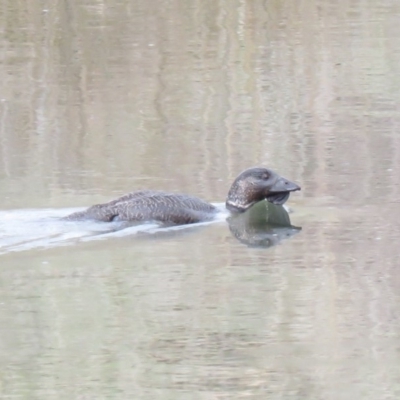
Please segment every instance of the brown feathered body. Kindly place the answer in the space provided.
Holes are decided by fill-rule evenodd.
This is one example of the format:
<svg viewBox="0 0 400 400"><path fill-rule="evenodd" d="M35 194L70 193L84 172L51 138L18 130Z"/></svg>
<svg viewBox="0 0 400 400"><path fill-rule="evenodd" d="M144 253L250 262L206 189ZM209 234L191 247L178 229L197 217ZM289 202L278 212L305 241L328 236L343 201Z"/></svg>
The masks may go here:
<svg viewBox="0 0 400 400"><path fill-rule="evenodd" d="M167 224L189 224L213 219L218 210L215 206L194 196L158 191L144 190L130 193L109 202L92 206L83 211L76 212L63 219L70 220L77 220L92 219L105 222L118 221L155 221ZM265 199L274 204L283 204L288 198L291 191L301 190L298 185L280 176L268 168L254 167L243 171L233 182L227 196L226 207L231 213L240 213L244 212L258 202Z"/></svg>
<svg viewBox="0 0 400 400"><path fill-rule="evenodd" d="M73 220L92 219L105 222L118 221L156 221L168 224L189 224L212 219L217 210L215 206L195 197L182 194L170 193L159 191L142 190L141 191L129 193L119 198L106 203L94 205L83 211L75 212L64 219Z"/></svg>

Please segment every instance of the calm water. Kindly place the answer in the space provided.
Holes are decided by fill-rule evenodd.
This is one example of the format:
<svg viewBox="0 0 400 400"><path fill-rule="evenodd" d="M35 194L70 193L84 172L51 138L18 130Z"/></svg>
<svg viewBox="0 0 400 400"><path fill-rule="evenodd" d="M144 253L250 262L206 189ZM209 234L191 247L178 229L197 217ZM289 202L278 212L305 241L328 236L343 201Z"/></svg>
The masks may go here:
<svg viewBox="0 0 400 400"><path fill-rule="evenodd" d="M195 400L239 399L378 400L400 399L400 276L399 267L400 203L400 1L251 1L85 0L51 2L34 0L2 0L0 14L0 399L80 399ZM102 202L132 190L148 188L186 192L221 204L233 179L245 167L265 164L302 186L302 192L290 196L291 223L302 230L272 232L276 246L253 247L231 222L221 219L215 223L164 232L147 225L149 232L121 231L99 224L61 225L57 218L76 208Z"/></svg>

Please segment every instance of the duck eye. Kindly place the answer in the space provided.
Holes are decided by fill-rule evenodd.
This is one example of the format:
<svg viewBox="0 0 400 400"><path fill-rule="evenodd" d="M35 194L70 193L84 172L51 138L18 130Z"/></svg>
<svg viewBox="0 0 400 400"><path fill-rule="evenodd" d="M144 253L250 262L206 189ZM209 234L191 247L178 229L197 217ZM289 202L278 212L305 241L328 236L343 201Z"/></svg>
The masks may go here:
<svg viewBox="0 0 400 400"><path fill-rule="evenodd" d="M265 180L269 179L269 174L265 173L264 172L261 176L262 179Z"/></svg>

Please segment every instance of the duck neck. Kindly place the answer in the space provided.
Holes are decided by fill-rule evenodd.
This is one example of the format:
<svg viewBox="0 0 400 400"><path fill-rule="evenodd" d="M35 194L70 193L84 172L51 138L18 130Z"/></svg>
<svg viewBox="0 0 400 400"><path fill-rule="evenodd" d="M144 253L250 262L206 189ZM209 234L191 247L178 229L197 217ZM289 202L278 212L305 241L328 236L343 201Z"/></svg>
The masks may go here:
<svg viewBox="0 0 400 400"><path fill-rule="evenodd" d="M251 188L247 187L246 188L241 185L241 182L234 182L229 191L226 201L226 207L229 211L233 212L240 213L244 212L257 202L258 200L254 199L252 195L253 195Z"/></svg>
<svg viewBox="0 0 400 400"><path fill-rule="evenodd" d="M227 200L225 204L226 204L226 208L231 212L238 213L242 213L246 211L250 206L244 206L243 204L237 203L231 200Z"/></svg>

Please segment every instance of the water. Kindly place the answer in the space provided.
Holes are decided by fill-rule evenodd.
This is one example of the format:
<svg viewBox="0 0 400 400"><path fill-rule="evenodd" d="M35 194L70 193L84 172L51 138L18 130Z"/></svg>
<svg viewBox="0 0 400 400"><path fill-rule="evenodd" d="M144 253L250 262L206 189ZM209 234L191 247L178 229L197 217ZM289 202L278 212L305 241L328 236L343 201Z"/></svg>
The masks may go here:
<svg viewBox="0 0 400 400"><path fill-rule="evenodd" d="M73 2L4 1L0 7L0 294L0 398L9 399L268 399L398 399L400 395L398 242L400 237L400 160L400 49L400 2L392 0L378 2L274 1L117 1L78 0ZM185 192L221 204L233 179L241 170L254 165L267 165L303 187L289 198L291 227L248 230L246 221L219 220L209 224L165 231L151 224L124 229L115 225L62 223L57 219L73 210L143 188Z"/></svg>

